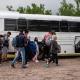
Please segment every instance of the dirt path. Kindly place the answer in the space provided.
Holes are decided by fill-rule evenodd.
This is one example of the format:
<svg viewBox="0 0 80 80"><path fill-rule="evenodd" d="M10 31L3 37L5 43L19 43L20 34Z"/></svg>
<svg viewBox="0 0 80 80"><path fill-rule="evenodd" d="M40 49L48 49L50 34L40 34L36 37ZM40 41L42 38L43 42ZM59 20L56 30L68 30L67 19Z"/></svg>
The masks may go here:
<svg viewBox="0 0 80 80"><path fill-rule="evenodd" d="M55 64L51 63L49 67L47 67L49 68L45 67L45 62L42 62L42 61L38 63L30 62L28 68L24 69L21 69L21 65L19 64L20 63L16 64L16 68L14 69L10 67L10 62L4 63L0 64L0 80L80 80L80 58L76 58L72 59L60 59L59 62L60 66L55 66Z"/></svg>

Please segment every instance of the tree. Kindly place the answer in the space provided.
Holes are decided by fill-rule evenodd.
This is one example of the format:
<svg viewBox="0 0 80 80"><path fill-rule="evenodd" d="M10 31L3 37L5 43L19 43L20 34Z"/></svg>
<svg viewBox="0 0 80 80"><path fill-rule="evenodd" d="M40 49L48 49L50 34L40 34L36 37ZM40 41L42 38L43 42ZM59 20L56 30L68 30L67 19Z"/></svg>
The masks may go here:
<svg viewBox="0 0 80 80"><path fill-rule="evenodd" d="M80 10L80 0L75 0L76 4L76 9L79 10Z"/></svg>
<svg viewBox="0 0 80 80"><path fill-rule="evenodd" d="M24 7L20 7L16 10L21 13L25 13L25 8Z"/></svg>
<svg viewBox="0 0 80 80"><path fill-rule="evenodd" d="M39 4L41 5L39 6L33 3L30 8L30 6L25 7L27 8L23 7L20 7L16 10L20 13L33 14L44 14L51 15L52 14L51 10L49 10L45 9L45 8L43 4Z"/></svg>
<svg viewBox="0 0 80 80"><path fill-rule="evenodd" d="M45 10L45 14L48 15L48 14L52 14L51 10Z"/></svg>
<svg viewBox="0 0 80 80"><path fill-rule="evenodd" d="M27 6L26 10L25 8L25 13L30 14L32 13L30 6ZM24 13L24 12L23 11L23 13Z"/></svg>
<svg viewBox="0 0 80 80"><path fill-rule="evenodd" d="M76 5L76 9L75 16L80 16L80 0L75 0Z"/></svg>
<svg viewBox="0 0 80 80"><path fill-rule="evenodd" d="M63 0L61 3L61 7L59 9L59 15L72 16L75 14L75 10L73 5L70 3L69 4L65 1L67 0Z"/></svg>
<svg viewBox="0 0 80 80"><path fill-rule="evenodd" d="M59 15L74 16L80 16L80 0L75 0L76 6L72 5L74 4L68 3L65 1L67 0L63 0L61 3L61 5L59 9Z"/></svg>

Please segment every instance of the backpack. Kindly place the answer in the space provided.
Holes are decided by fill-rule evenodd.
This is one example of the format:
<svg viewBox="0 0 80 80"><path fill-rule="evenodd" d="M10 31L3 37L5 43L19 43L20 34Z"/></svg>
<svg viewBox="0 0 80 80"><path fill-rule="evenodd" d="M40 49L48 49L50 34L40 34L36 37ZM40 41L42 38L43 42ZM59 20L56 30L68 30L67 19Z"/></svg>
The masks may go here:
<svg viewBox="0 0 80 80"><path fill-rule="evenodd" d="M24 47L24 36L23 35L20 35L16 36L16 47Z"/></svg>
<svg viewBox="0 0 80 80"><path fill-rule="evenodd" d="M15 47L16 47L17 42L16 41L16 37L14 37L12 41L12 46Z"/></svg>
<svg viewBox="0 0 80 80"><path fill-rule="evenodd" d="M58 45L57 48L58 46L57 53L61 53L61 47L58 43Z"/></svg>
<svg viewBox="0 0 80 80"><path fill-rule="evenodd" d="M12 42L12 46L15 47L24 47L24 37L21 35L17 35L17 36L13 38Z"/></svg>

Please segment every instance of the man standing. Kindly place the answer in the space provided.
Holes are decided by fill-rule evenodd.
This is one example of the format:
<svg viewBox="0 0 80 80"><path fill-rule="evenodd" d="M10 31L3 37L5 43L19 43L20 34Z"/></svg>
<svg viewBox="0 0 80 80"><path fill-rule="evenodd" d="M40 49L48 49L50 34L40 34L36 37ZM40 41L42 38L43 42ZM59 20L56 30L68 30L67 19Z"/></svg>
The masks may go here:
<svg viewBox="0 0 80 80"><path fill-rule="evenodd" d="M55 35L54 38L51 42L50 52L52 56L53 57L50 57L49 63L52 61L56 63L56 66L58 66L58 55L59 47L57 46L59 46L57 42L57 37Z"/></svg>
<svg viewBox="0 0 80 80"><path fill-rule="evenodd" d="M12 62L11 67L15 68L14 63L15 65L17 58L18 60L18 58L21 53L22 62L22 66L20 67L25 68L26 68L25 63L25 41L23 31L20 31L19 35L16 36L16 48L17 50L16 55L13 61Z"/></svg>
<svg viewBox="0 0 80 80"><path fill-rule="evenodd" d="M29 50L28 46L29 40L28 36L29 32L28 30L25 30L24 34L25 44L25 63L26 65L28 60L29 54L27 50Z"/></svg>
<svg viewBox="0 0 80 80"><path fill-rule="evenodd" d="M4 61L7 60L7 56L9 45L9 38L11 34L11 32L7 32L7 34L4 34L3 39L3 50L2 51L3 55L3 59Z"/></svg>

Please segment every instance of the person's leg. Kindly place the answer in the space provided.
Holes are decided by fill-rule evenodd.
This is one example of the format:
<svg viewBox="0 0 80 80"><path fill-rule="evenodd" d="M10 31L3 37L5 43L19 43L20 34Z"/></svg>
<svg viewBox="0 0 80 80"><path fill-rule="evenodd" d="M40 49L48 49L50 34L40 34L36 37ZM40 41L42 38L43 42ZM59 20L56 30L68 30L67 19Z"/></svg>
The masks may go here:
<svg viewBox="0 0 80 80"><path fill-rule="evenodd" d="M5 60L7 60L7 55L9 51L8 47L6 47L6 49Z"/></svg>
<svg viewBox="0 0 80 80"><path fill-rule="evenodd" d="M2 61L2 54L0 50L0 65Z"/></svg>
<svg viewBox="0 0 80 80"><path fill-rule="evenodd" d="M20 48L20 51L22 59L22 68L26 67L25 66L25 48L23 47L24 48Z"/></svg>
<svg viewBox="0 0 80 80"><path fill-rule="evenodd" d="M3 61L7 60L7 58L8 48L7 47L3 47L2 51L3 55Z"/></svg>
<svg viewBox="0 0 80 80"><path fill-rule="evenodd" d="M58 57L57 53L54 53L54 59L53 59L56 64L57 66L58 64Z"/></svg>
<svg viewBox="0 0 80 80"><path fill-rule="evenodd" d="M55 61L55 55L56 54L52 53L52 58L53 64Z"/></svg>
<svg viewBox="0 0 80 80"><path fill-rule="evenodd" d="M33 57L33 61L38 62L40 61L38 61L39 49L37 47L35 51L35 56Z"/></svg>
<svg viewBox="0 0 80 80"><path fill-rule="evenodd" d="M34 62L36 59L36 53L32 59Z"/></svg>
<svg viewBox="0 0 80 80"><path fill-rule="evenodd" d="M49 64L50 57L50 53L49 50L50 52L50 47L48 45L46 48L46 56L47 64Z"/></svg>
<svg viewBox="0 0 80 80"><path fill-rule="evenodd" d="M14 65L15 64L17 59L18 59L20 53L19 52L18 50L15 54L15 57L11 64L12 65Z"/></svg>
<svg viewBox="0 0 80 80"><path fill-rule="evenodd" d="M37 52L33 58L33 61L38 62L39 62L37 56L38 58Z"/></svg>
<svg viewBox="0 0 80 80"><path fill-rule="evenodd" d="M25 49L25 63L26 65L29 60L29 54L28 56L29 52L28 50L29 50L28 46L26 46Z"/></svg>
<svg viewBox="0 0 80 80"><path fill-rule="evenodd" d="M49 65L49 58L50 60L49 49L50 49L49 46L45 45L44 52L44 58L46 62L46 67L50 66Z"/></svg>
<svg viewBox="0 0 80 80"><path fill-rule="evenodd" d="M50 53L50 57L49 62L50 64L53 60L53 55L52 54L54 53ZM52 56L51 57L51 55L52 55Z"/></svg>
<svg viewBox="0 0 80 80"><path fill-rule="evenodd" d="M42 60L45 60L46 56L46 51L47 53L46 48L46 46L44 46L43 51Z"/></svg>
<svg viewBox="0 0 80 80"><path fill-rule="evenodd" d="M37 63L38 62L39 62L38 58L39 52L37 52L35 58Z"/></svg>
<svg viewBox="0 0 80 80"><path fill-rule="evenodd" d="M58 57L57 52L55 55L55 60L57 66L58 64Z"/></svg>

